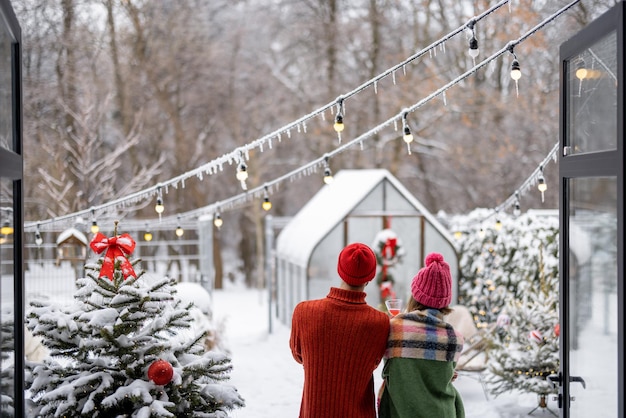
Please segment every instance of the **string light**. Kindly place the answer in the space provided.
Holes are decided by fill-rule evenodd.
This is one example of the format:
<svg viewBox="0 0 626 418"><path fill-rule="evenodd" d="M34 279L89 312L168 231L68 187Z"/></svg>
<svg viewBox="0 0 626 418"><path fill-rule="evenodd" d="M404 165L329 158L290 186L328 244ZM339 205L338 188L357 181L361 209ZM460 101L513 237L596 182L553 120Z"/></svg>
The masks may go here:
<svg viewBox="0 0 626 418"><path fill-rule="evenodd" d="M337 113L335 119L334 126L334 130L337 132L338 136L338 142L341 143L341 132L343 132L345 128L343 121L344 107L342 98L339 98L337 104Z"/></svg>
<svg viewBox="0 0 626 418"><path fill-rule="evenodd" d="M515 192L515 200L513 214L515 217L519 217L521 213L521 207L519 197L519 192Z"/></svg>
<svg viewBox="0 0 626 418"><path fill-rule="evenodd" d="M468 26L469 26L472 32L471 38L470 38L469 43L469 47L468 54L472 59L474 67L476 64L475 60L478 56L479 55L479 51L478 42L475 36L475 31L474 27L475 23L473 20Z"/></svg>
<svg viewBox="0 0 626 418"><path fill-rule="evenodd" d="M538 182L538 188L541 193L541 198L543 204L544 202L544 193L547 189L547 185L543 174L543 167L540 168L540 173L537 180Z"/></svg>
<svg viewBox="0 0 626 418"><path fill-rule="evenodd" d="M37 225L35 232L35 243L37 246L41 246L43 243L43 239L40 232L39 227L39 225Z"/></svg>
<svg viewBox="0 0 626 418"><path fill-rule="evenodd" d="M10 235L14 233L14 229L10 224L8 221L5 221L0 229L0 234L5 235L5 236Z"/></svg>
<svg viewBox="0 0 626 418"><path fill-rule="evenodd" d="M99 232L99 228L95 215L95 210L93 209L91 210L92 216L92 224L90 229L92 233L92 234L96 234Z"/></svg>
<svg viewBox="0 0 626 418"><path fill-rule="evenodd" d="M149 226L146 222L146 227L145 225L146 230L144 234L144 241L148 242L152 241L153 237L153 235L148 228Z"/></svg>
<svg viewBox="0 0 626 418"><path fill-rule="evenodd" d="M184 235L184 229L181 227L180 222L180 215L178 215L178 222L179 222L177 227L175 231L175 235L180 238L181 237Z"/></svg>
<svg viewBox="0 0 626 418"><path fill-rule="evenodd" d="M159 215L159 220L161 220L162 213L164 212L164 208L162 194L161 186L158 186L157 191L157 198L155 208L156 213Z"/></svg>
<svg viewBox="0 0 626 418"><path fill-rule="evenodd" d="M333 175L332 177L332 172L329 166L329 157L325 157L324 164L325 165L324 170L324 175L323 179L324 183L328 185L332 183L334 180Z"/></svg>
<svg viewBox="0 0 626 418"><path fill-rule="evenodd" d="M265 186L264 191L264 196L262 206L263 210L268 211L272 208L272 204L269 198L267 186Z"/></svg>
<svg viewBox="0 0 626 418"><path fill-rule="evenodd" d="M215 227L217 227L219 230L223 224L223 221L219 213L220 212L216 212L214 216L214 222L213 220Z"/></svg>
<svg viewBox="0 0 626 418"><path fill-rule="evenodd" d="M408 112L404 112L402 120L403 124L403 139L404 141L407 145L407 150L409 155L411 155L411 149L410 145L413 141L413 139L414 139L407 121Z"/></svg>
<svg viewBox="0 0 626 418"><path fill-rule="evenodd" d="M519 91L518 82L522 75L521 68L518 60L513 48L513 46L510 46L509 49L510 53L512 54L514 58L511 64L511 70L510 75L513 80L514 80L516 88L516 94L518 98L519 96Z"/></svg>
<svg viewBox="0 0 626 418"><path fill-rule="evenodd" d="M471 69L459 76L411 107L411 111L415 110L460 82L488 64L504 53L515 45L519 44L577 4L581 0L573 0L532 28L516 40L510 42L505 49L498 51ZM350 92L342 95L342 100L352 96L399 70L404 69L407 64L421 57L439 47L465 29L467 25L463 25L444 36L427 47L356 88ZM212 161L160 184L175 185L193 176L201 177L203 173L211 174L220 171L223 164L231 161L234 157L233 153L228 153ZM280 138L280 134L300 125L307 120L322 114L337 103L333 102L275 131L244 146L247 151L259 147L261 147L273 138ZM156 186L148 188L98 206L99 211L112 207L124 207L128 201L136 201L153 194ZM362 142L365 138L378 134L381 128L386 126L398 116L395 116L374 128L351 143ZM80 211L46 220L42 224L63 222L82 215L87 211ZM502 0L471 20L475 22L481 20L509 2L506 0ZM293 176L311 169L311 164L301 167L288 175ZM35 224L29 222L24 224L24 229L31 230ZM246 199L245 195L240 195L228 200ZM283 180L288 176L282 176ZM203 208L203 213L207 210Z"/></svg>
<svg viewBox="0 0 626 418"><path fill-rule="evenodd" d="M577 62L576 66L575 75L580 81L584 80L587 76L588 75L588 71L586 67L584 59L580 58Z"/></svg>

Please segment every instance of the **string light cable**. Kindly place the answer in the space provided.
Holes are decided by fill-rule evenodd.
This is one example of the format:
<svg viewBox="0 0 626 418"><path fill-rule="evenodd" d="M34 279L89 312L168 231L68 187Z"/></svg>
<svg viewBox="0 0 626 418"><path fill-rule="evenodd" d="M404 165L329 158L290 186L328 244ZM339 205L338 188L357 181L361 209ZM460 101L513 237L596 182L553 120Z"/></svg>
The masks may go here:
<svg viewBox="0 0 626 418"><path fill-rule="evenodd" d="M256 148L262 148L263 143L273 137L279 136L281 132L288 131L330 108L338 104L333 102L289 124L284 127L201 166L171 179L148 188L111 201L93 208L100 212L112 207L123 207L127 204L132 204L153 196L163 187L167 193L169 186L177 188L181 183L184 189L184 180L194 176L202 179L204 173L212 174L223 169L223 165L242 161L242 154L245 159L249 159L249 151ZM358 143L362 144L364 140L375 135L381 130L400 120L409 112L414 112L431 100L441 95L446 91L527 39L545 26L553 21L581 1L573 0L528 31L516 40L510 41L507 45L421 100L363 134L348 142L341 144L332 151L327 153L329 157L340 153ZM380 80L394 73L405 65L427 53L438 46L442 45L448 40L465 29L471 23L467 23L400 63L394 66L348 93L340 97L344 100L375 84ZM317 167L325 161L323 156L267 183L269 185L275 185L299 174L312 171L316 172ZM24 228L27 231L33 230L38 223L41 229L47 224L67 221L88 214L91 209L84 210L46 220L25 223ZM257 196L263 185L241 194L236 195L224 201L230 204L239 199L245 199L252 195ZM509 0L504 0L469 21L475 23L509 2ZM204 209L197 209L186 213L191 214L199 211L206 213ZM212 208L214 204L207 207Z"/></svg>

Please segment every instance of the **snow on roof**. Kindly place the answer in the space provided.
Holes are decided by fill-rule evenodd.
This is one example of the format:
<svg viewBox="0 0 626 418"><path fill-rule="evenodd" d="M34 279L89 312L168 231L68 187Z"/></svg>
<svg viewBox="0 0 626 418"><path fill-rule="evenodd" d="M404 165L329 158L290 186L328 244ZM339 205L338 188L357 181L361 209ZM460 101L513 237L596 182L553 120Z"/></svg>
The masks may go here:
<svg viewBox="0 0 626 418"><path fill-rule="evenodd" d="M88 241L86 236L81 232L75 228L68 228L60 233L56 241L57 245L64 242L72 236L79 240L86 246L88 245Z"/></svg>
<svg viewBox="0 0 626 418"><path fill-rule="evenodd" d="M334 177L334 182L330 185L326 185L298 212L277 237L277 256L297 265L306 266L316 245L354 209L373 189L385 179L391 183L445 238L452 242L452 238L450 234L439 222L387 169L360 169L358 170L341 170Z"/></svg>

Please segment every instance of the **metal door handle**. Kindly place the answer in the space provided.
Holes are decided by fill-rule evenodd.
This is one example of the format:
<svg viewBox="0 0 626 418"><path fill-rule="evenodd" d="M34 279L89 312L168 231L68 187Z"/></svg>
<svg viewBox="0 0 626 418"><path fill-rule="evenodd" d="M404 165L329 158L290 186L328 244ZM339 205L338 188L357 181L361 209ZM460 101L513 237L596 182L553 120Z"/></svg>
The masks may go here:
<svg viewBox="0 0 626 418"><path fill-rule="evenodd" d="M581 383L584 389L586 389L586 383L582 377L578 376L570 376L569 379L570 382L577 382Z"/></svg>

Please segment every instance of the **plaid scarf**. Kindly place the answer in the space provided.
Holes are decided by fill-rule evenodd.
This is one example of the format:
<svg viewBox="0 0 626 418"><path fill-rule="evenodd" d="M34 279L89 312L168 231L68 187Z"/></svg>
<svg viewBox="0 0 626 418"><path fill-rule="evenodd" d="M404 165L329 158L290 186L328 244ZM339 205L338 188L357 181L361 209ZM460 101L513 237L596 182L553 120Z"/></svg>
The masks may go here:
<svg viewBox="0 0 626 418"><path fill-rule="evenodd" d="M463 345L464 340L461 334L455 331L451 325L443 321L443 316L439 310L433 309L427 309L422 311L418 310L408 313L399 314L391 320L391 326L385 358L399 357L424 359L442 361L458 361Z"/></svg>

